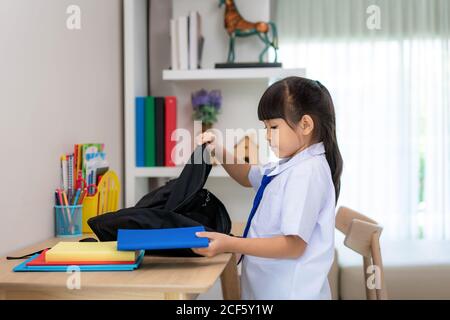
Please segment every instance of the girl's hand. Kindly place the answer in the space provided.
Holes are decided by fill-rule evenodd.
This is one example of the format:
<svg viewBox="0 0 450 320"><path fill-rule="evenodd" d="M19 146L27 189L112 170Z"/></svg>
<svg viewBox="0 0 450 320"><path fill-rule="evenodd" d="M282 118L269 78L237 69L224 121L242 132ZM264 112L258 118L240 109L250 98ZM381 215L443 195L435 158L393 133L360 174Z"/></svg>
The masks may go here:
<svg viewBox="0 0 450 320"><path fill-rule="evenodd" d="M207 143L207 148L212 152L215 150L216 146L216 136L211 132L205 132L196 137L196 141L197 145L202 145L205 143Z"/></svg>
<svg viewBox="0 0 450 320"><path fill-rule="evenodd" d="M208 247L202 248L192 248L193 252L197 254L202 255L208 257L213 257L219 254L224 253L229 251L229 247L230 241L232 237L225 234L220 233L216 232L196 232L196 237L207 237L210 241Z"/></svg>

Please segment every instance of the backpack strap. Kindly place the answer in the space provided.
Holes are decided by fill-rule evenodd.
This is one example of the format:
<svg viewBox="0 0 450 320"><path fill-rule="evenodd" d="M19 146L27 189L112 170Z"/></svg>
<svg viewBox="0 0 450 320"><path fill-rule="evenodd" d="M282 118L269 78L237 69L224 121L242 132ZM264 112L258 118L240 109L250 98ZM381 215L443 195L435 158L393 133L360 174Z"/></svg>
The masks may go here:
<svg viewBox="0 0 450 320"><path fill-rule="evenodd" d="M46 248L42 250L41 250L28 254L21 256L16 257L8 256L5 258L8 260L16 260L27 259L31 257L36 254L40 254L46 250L50 249L51 248Z"/></svg>
<svg viewBox="0 0 450 320"><path fill-rule="evenodd" d="M52 249L50 247L38 251L21 256L16 257L8 256L5 258L8 260L16 260L27 259L35 255L36 254L40 254L46 250ZM79 242L98 242L98 240L94 238L86 238L79 240Z"/></svg>

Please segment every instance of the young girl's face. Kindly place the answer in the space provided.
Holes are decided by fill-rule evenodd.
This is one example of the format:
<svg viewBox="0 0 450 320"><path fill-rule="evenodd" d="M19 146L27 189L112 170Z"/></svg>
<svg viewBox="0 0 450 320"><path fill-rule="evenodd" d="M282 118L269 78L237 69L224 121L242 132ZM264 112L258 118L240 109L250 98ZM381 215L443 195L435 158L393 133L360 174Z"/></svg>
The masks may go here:
<svg viewBox="0 0 450 320"><path fill-rule="evenodd" d="M266 129L266 138L268 141L272 150L276 155L277 157L282 158L290 157L304 149L310 144L313 126L312 119L308 116L304 116L294 128L291 128L285 120L281 118L270 119L263 121Z"/></svg>

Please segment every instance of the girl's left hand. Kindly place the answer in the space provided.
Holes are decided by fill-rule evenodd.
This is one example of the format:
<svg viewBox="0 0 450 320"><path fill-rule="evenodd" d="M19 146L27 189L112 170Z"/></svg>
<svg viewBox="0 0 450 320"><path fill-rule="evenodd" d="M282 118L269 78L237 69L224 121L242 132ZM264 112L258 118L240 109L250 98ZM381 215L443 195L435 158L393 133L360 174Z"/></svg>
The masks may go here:
<svg viewBox="0 0 450 320"><path fill-rule="evenodd" d="M208 257L213 257L219 254L229 251L229 242L232 237L225 234L214 232L196 232L196 237L207 237L210 241L208 247L202 248L192 248L193 252L197 254L202 255Z"/></svg>

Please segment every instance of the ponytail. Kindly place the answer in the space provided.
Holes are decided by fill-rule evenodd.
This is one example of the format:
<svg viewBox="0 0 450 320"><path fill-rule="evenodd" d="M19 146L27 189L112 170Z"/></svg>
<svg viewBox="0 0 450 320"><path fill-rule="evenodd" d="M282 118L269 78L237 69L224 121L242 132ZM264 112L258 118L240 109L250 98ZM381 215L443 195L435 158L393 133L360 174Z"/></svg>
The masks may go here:
<svg viewBox="0 0 450 320"><path fill-rule="evenodd" d="M329 165L335 190L335 200L337 204L340 192L340 178L342 173L343 167L343 160L337 143L336 134L331 131L325 130L322 139L325 149L325 153L328 164Z"/></svg>
<svg viewBox="0 0 450 320"><path fill-rule="evenodd" d="M330 168L333 182L335 190L335 200L337 204L340 193L340 180L343 168L343 160L338 146L336 134L336 129L335 110L333 102L330 94L326 87L322 85L319 81L316 81L324 95L326 114L331 118L327 121L322 121L321 123L322 127L320 131L321 131L321 139L324 145L326 154L326 158Z"/></svg>

